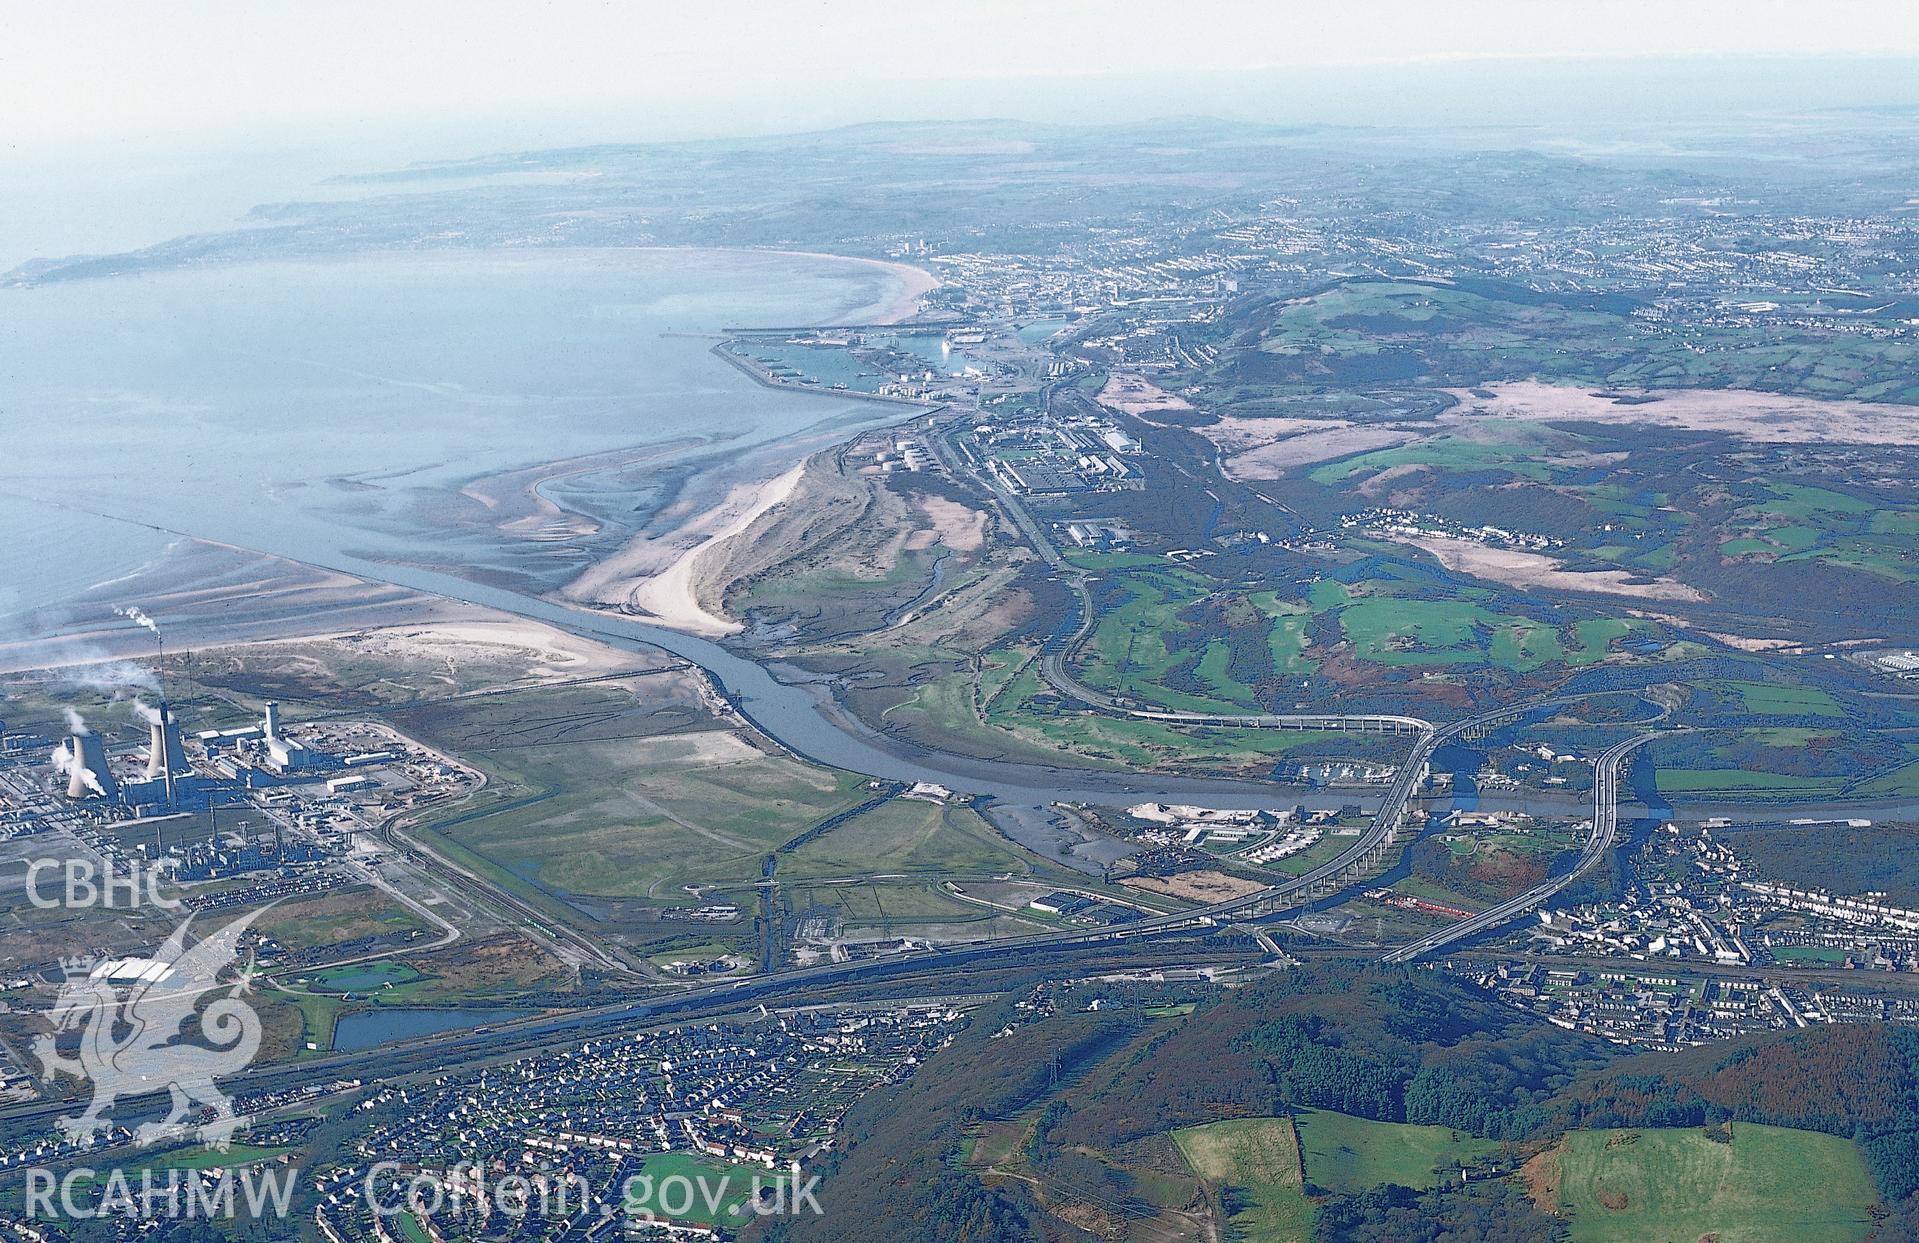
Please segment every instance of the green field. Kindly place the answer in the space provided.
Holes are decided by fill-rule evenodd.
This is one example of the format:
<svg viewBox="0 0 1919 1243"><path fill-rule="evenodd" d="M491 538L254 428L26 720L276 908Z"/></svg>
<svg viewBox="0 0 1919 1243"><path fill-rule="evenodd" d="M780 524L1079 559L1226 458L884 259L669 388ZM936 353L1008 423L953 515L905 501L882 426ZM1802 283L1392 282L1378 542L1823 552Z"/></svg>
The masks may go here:
<svg viewBox="0 0 1919 1243"><path fill-rule="evenodd" d="M1919 516L1909 511L1882 509L1877 502L1823 488L1767 482L1754 502L1739 510L1729 527L1734 536L1720 543L1719 552L1729 558L1756 557L1784 562L1816 560L1861 570L1901 582L1919 581L1919 564L1915 564L1911 533L1919 526Z"/></svg>
<svg viewBox="0 0 1919 1243"><path fill-rule="evenodd" d="M392 959L327 968L313 974L307 984L315 992L365 992L391 985L405 984L422 978L419 971L404 963Z"/></svg>
<svg viewBox="0 0 1919 1243"><path fill-rule="evenodd" d="M335 1028L339 1018L350 1005L341 994L289 992L268 994L266 1000L283 1002L295 1009L300 1017L301 1034L301 1046L295 1053L325 1052L331 1049ZM304 1048L308 1044L314 1046L311 1051Z"/></svg>
<svg viewBox="0 0 1919 1243"><path fill-rule="evenodd" d="M1034 870L1034 857L1013 846L986 825L977 812L965 806L948 806L915 799L893 799L815 838L780 859L777 873L782 880L903 873L947 876L1029 874Z"/></svg>
<svg viewBox="0 0 1919 1243"><path fill-rule="evenodd" d="M255 931L297 949L328 947L366 938L386 938L398 941L414 933L425 931L428 926L390 896L372 887L357 885L321 893L296 896L265 909L253 925Z"/></svg>
<svg viewBox="0 0 1919 1243"><path fill-rule="evenodd" d="M1308 631L1312 614L1307 606L1281 600L1275 592L1253 594L1251 601L1273 619L1268 641L1269 653L1276 671L1293 675L1310 671L1315 665L1307 656L1307 648L1310 641Z"/></svg>
<svg viewBox="0 0 1919 1243"><path fill-rule="evenodd" d="M1651 623L1635 619L1617 619L1599 618L1576 622L1572 628L1573 638L1577 648L1566 657L1569 665L1585 665L1604 660L1610 653L1612 643L1635 633L1646 634L1656 629Z"/></svg>
<svg viewBox="0 0 1919 1243"><path fill-rule="evenodd" d="M1138 769L1184 764L1236 770L1268 766L1291 750L1315 744L1323 735L1246 729L1185 730L1157 722L1102 716L1064 707L1041 678L1029 648L997 648L983 655L979 674L961 670L914 685L910 697L883 710L883 719L939 746L978 755L1075 767Z"/></svg>
<svg viewBox="0 0 1919 1243"><path fill-rule="evenodd" d="M1526 291L1479 290L1394 280L1357 278L1313 295L1247 311L1241 327L1258 338L1258 348L1281 365L1272 369L1298 383L1326 384L1329 375L1341 388L1420 375L1428 380L1467 385L1522 378L1591 386L1756 388L1833 398L1919 402L1903 342L1817 334L1756 335L1738 326L1705 327L1683 339L1659 333L1612 308L1529 295ZM1230 353L1208 377L1226 387L1236 383Z"/></svg>
<svg viewBox="0 0 1919 1243"><path fill-rule="evenodd" d="M265 1147L243 1143L234 1143L224 1151L197 1145L176 1149L158 1156L135 1168L156 1170L209 1170L219 1168L234 1168L256 1164L280 1155L289 1149L279 1146Z"/></svg>
<svg viewBox="0 0 1919 1243"><path fill-rule="evenodd" d="M626 1204L629 1215L651 1214L663 1219L738 1226L755 1219L748 1205L756 1178L764 1189L783 1184L785 1178L776 1171L705 1160L684 1152L665 1152L646 1157L640 1173L649 1181L632 1184L635 1194ZM689 1185L692 1193L689 1205L686 1191ZM709 1207L707 1196L712 1196L713 1206Z"/></svg>
<svg viewBox="0 0 1919 1243"><path fill-rule="evenodd" d="M1523 674L1555 666L1577 667L1595 664L1615 655L1613 644L1634 635L1651 636L1659 631L1654 622L1623 618L1591 617L1564 625L1490 607L1497 597L1487 589L1428 581L1410 569L1351 585L1328 579L1314 584L1309 595L1313 610L1331 616L1359 659L1389 667L1425 667L1487 665Z"/></svg>
<svg viewBox="0 0 1919 1243"><path fill-rule="evenodd" d="M1768 799L1902 795L1919 786L1919 748L1894 732L1845 718L1835 698L1816 688L1774 687L1763 683L1720 683L1717 696L1703 697L1688 712L1690 722L1712 722L1712 714L1738 713L1748 703L1768 707L1770 718L1793 717L1804 723L1771 725L1695 726L1689 733L1669 735L1655 743L1650 752L1660 790L1676 794L1721 794L1735 798Z"/></svg>
<svg viewBox="0 0 1919 1243"><path fill-rule="evenodd" d="M1773 482L1766 485L1774 497L1763 505L1768 512L1810 520L1821 514L1855 516L1872 515L1877 506L1863 499L1817 487Z"/></svg>
<svg viewBox="0 0 1919 1243"><path fill-rule="evenodd" d="M1914 760L1900 765L1887 772L1882 773L1863 783L1850 792L1859 796L1904 795L1919 793L1919 760Z"/></svg>
<svg viewBox="0 0 1919 1243"><path fill-rule="evenodd" d="M1540 459L1542 446L1550 437L1549 432L1529 440L1528 434L1544 433L1546 429L1514 421L1502 429L1518 437L1511 442L1497 443L1466 436L1438 435L1411 445L1368 452L1314 469L1308 477L1321 484L1342 484L1398 467L1410 465L1462 471L1503 470L1516 477L1542 482L1552 479L1553 469Z"/></svg>
<svg viewBox="0 0 1919 1243"><path fill-rule="evenodd" d="M786 891L795 911L833 907L848 933L884 936L924 936L942 940L973 939L1038 931L1045 926L1036 918L1024 918L954 897L931 879L921 881L863 880L852 883L802 883L791 885Z"/></svg>
<svg viewBox="0 0 1919 1243"><path fill-rule="evenodd" d="M1816 688L1746 681L1730 681L1722 684L1735 694L1747 712L1774 715L1840 717L1845 713L1829 693Z"/></svg>
<svg viewBox="0 0 1919 1243"><path fill-rule="evenodd" d="M1849 1139L1811 1132L1737 1122L1730 1145L1710 1138L1702 1130L1576 1131L1568 1134L1548 1161L1557 1160L1557 1207L1571 1218L1573 1243L1616 1243L1713 1238L1719 1243L1845 1243L1866 1238L1872 1227L1869 1211L1878 1199L1862 1154Z"/></svg>
<svg viewBox="0 0 1919 1243"><path fill-rule="evenodd" d="M1103 716L1060 706L1058 697L1044 682L1028 648L999 648L986 653L978 675L963 671L919 684L910 698L883 713L885 720L970 753L1083 767L1154 768L1175 765L1263 769L1293 751L1324 746L1331 736L1319 733L1229 728L1189 729L1149 720Z"/></svg>
<svg viewBox="0 0 1919 1243"><path fill-rule="evenodd" d="M537 792L526 798L502 797L497 809L454 816L448 837L511 878L556 893L684 902L686 884L747 884L759 876L765 855L819 821L858 802L863 795L862 779L756 750L728 732L707 731L670 737L555 743L478 756L507 793Z"/></svg>
<svg viewBox="0 0 1919 1243"><path fill-rule="evenodd" d="M1354 596L1339 612L1339 626L1361 660L1394 667L1488 664L1524 673L1568 659L1557 628L1519 615L1493 612L1465 595L1436 599L1370 593Z"/></svg>
<svg viewBox="0 0 1919 1243"><path fill-rule="evenodd" d="M1307 1183L1338 1193L1355 1194L1387 1183L1426 1190L1456 1176L1461 1164L1481 1159L1497 1151L1500 1145L1446 1127L1372 1121L1325 1110L1300 1110L1296 1118Z"/></svg>
<svg viewBox="0 0 1919 1243"><path fill-rule="evenodd" d="M1245 676L1296 676L1312 672L1315 663L1307 656L1309 611L1304 605L1281 599L1277 593L1228 590L1199 572L1153 559L1107 555L1080 555L1074 563L1099 575L1103 605L1090 638L1077 654L1077 676L1095 689L1165 708L1199 711L1259 709L1257 692L1235 670L1256 671ZM1192 635L1197 625L1204 642L1171 642ZM1250 646L1235 653L1235 639Z"/></svg>
<svg viewBox="0 0 1919 1243"><path fill-rule="evenodd" d="M1289 752L1325 744L1324 733L1293 732L1227 727L1192 729L1149 720L1102 716L1081 712L1023 714L1006 711L996 714L995 721L1021 733L1035 734L1069 755L1102 758L1126 768L1147 768L1190 762L1220 762L1237 766L1279 759Z"/></svg>
<svg viewBox="0 0 1919 1243"><path fill-rule="evenodd" d="M1352 847L1354 840L1353 835L1338 835L1332 831L1328 830L1319 841L1308 848L1265 865L1266 870L1293 876L1303 875Z"/></svg>
<svg viewBox="0 0 1919 1243"><path fill-rule="evenodd" d="M1767 795L1839 795L1847 784L1843 776L1803 776L1733 769L1659 768L1656 775L1657 787L1661 793L1692 794Z"/></svg>
<svg viewBox="0 0 1919 1243"><path fill-rule="evenodd" d="M407 1211L396 1215L393 1219L396 1223L404 1243L431 1243L431 1238L413 1211Z"/></svg>
<svg viewBox="0 0 1919 1243"><path fill-rule="evenodd" d="M1841 964L1848 955L1846 950L1833 947L1801 945L1776 945L1771 948L1772 957L1782 962L1823 966Z"/></svg>
<svg viewBox="0 0 1919 1243"><path fill-rule="evenodd" d="M281 1146L265 1147L235 1142L223 1151L196 1144L171 1149L137 1161L130 1160L115 1170L125 1178L134 1195L139 1195L144 1172L161 1175L168 1171L207 1171L217 1169L235 1170L260 1164L285 1154L292 1150ZM84 1202L105 1177L104 1170L91 1175L76 1171L72 1173L75 1200ZM163 1180L156 1179L156 1187Z"/></svg>
<svg viewBox="0 0 1919 1243"><path fill-rule="evenodd" d="M1244 1206L1229 1218L1235 1237L1250 1243L1306 1243L1311 1237L1315 1209L1303 1191L1298 1142L1292 1121L1284 1117L1225 1121L1173 1131L1174 1143L1192 1170L1215 1189L1235 1188Z"/></svg>
<svg viewBox="0 0 1919 1243"><path fill-rule="evenodd" d="M1181 1003L1173 1005L1159 1006L1145 1008L1142 1012L1147 1018L1163 1018L1184 1017L1194 1012L1197 1007L1196 1003Z"/></svg>

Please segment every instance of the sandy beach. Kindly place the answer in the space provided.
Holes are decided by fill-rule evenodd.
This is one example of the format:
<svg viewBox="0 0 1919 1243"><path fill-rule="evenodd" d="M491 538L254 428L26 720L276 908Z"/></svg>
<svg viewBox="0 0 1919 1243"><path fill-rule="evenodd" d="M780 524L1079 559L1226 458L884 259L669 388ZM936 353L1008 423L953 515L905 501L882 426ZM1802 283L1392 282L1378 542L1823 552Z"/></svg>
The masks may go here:
<svg viewBox="0 0 1919 1243"><path fill-rule="evenodd" d="M699 563L729 541L747 530L758 518L791 495L806 467L802 461L777 477L759 484L737 486L721 505L701 516L700 524L717 523L711 534L677 557L666 569L645 579L627 598L629 605L665 626L709 636L720 636L740 631L740 624L707 610L700 601Z"/></svg>
<svg viewBox="0 0 1919 1243"><path fill-rule="evenodd" d="M418 664L519 669L507 682L588 676L671 663L670 658L613 647L529 619L222 544L183 539L152 565L73 599L53 622L0 637L0 674L69 668L80 683L153 688L153 637L114 611L128 600L138 600L146 612L164 619L169 658L226 647L336 643Z"/></svg>
<svg viewBox="0 0 1919 1243"><path fill-rule="evenodd" d="M676 663L667 654L616 647L530 619L478 608L471 613L415 625L398 625L341 633L324 633L288 641L337 643L396 662L442 663L455 668L515 666L520 674L497 684L503 688L566 679L590 678L624 671L660 668Z"/></svg>
<svg viewBox="0 0 1919 1243"><path fill-rule="evenodd" d="M885 271L899 281L900 287L894 294L853 312L842 318L848 324L894 324L918 313L923 297L941 284L937 277L923 269L901 262L810 251L772 250L762 252L864 265Z"/></svg>
<svg viewBox="0 0 1919 1243"><path fill-rule="evenodd" d="M668 530L637 535L617 551L595 562L553 597L562 603L637 613L664 626L713 638L739 632L741 624L716 612L702 600L701 568L722 545L745 532L756 520L792 495L811 453L844 438L844 431L816 430L782 445L769 447L731 464L720 475L725 489L717 503L703 509L683 498L660 516L672 522ZM922 298L940 282L930 273L907 264L802 251L768 252L867 265L884 270L899 283L890 295L845 317L846 322L876 324L899 322L917 312Z"/></svg>
<svg viewBox="0 0 1919 1243"><path fill-rule="evenodd" d="M675 252L746 253L787 256L869 267L885 272L899 282L898 289L876 301L821 322L821 326L840 324L886 325L899 322L916 314L925 295L940 285L939 279L924 269L902 262L813 251L750 247L725 248L703 247L642 246L629 248L635 251L669 253Z"/></svg>

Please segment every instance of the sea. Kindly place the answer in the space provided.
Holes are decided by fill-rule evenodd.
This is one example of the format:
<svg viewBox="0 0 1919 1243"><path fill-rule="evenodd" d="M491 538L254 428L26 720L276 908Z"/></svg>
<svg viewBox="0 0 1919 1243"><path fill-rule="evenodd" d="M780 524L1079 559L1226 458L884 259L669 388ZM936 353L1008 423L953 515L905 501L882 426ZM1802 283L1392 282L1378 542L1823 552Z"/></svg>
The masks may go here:
<svg viewBox="0 0 1919 1243"><path fill-rule="evenodd" d="M552 485L557 500L598 506L616 536L717 478L705 466L776 448L810 430L897 420L900 410L848 397L769 390L712 355L713 335L725 327L867 320L898 294L898 278L878 265L772 252L528 249L359 254L330 260L210 265L0 289L0 630L58 626L61 601L146 566L185 536L336 566L368 561L500 568L521 552L494 540L462 485L497 473L638 446L657 446L656 461L597 481L589 476ZM561 560L552 571L561 578L578 568Z"/></svg>

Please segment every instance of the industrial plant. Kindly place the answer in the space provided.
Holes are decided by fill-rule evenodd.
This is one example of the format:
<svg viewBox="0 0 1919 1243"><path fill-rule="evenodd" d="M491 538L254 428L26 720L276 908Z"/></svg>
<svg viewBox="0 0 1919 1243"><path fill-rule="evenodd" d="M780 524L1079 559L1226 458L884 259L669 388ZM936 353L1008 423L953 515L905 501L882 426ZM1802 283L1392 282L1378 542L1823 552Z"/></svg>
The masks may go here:
<svg viewBox="0 0 1919 1243"><path fill-rule="evenodd" d="M189 760L177 718L169 705L153 708L136 699L134 708L150 728L144 757L126 756L117 775L102 740L76 713L70 717L70 736L56 748L51 759L68 799L118 807L142 817L209 808L234 797L236 792L304 781L345 767L342 758L284 734L277 704L268 703L258 725L198 732L194 742L205 758L197 769Z"/></svg>
<svg viewBox="0 0 1919 1243"><path fill-rule="evenodd" d="M157 705L140 698L121 701L144 731L143 745L94 727L71 705L64 710L64 738L0 728L0 840L45 834L67 837L78 851L111 868L163 864L176 881L188 883L274 871L295 885L331 886L339 881L329 864L376 859L380 829L400 814L428 803L458 797L481 784L478 773L379 724L334 720L289 725L278 702L265 702L257 718L189 733L166 695L162 646ZM158 626L132 608L122 612L153 633L159 647Z"/></svg>

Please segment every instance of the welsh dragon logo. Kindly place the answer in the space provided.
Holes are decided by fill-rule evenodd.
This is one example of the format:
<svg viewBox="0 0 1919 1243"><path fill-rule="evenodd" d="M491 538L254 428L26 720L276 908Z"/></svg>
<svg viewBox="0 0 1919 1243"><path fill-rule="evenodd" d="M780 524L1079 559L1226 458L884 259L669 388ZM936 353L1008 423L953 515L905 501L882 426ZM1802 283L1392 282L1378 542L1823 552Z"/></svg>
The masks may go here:
<svg viewBox="0 0 1919 1243"><path fill-rule="evenodd" d="M59 1128L74 1141L89 1142L114 1126L108 1115L118 1100L165 1091L170 1094L170 1110L163 1119L145 1122L134 1131L135 1143L143 1145L191 1134L220 1151L228 1149L238 1124L230 1099L215 1082L250 1065L262 1042L259 1016L242 997L251 985L251 961L223 986L220 979L238 959L241 934L261 912L256 910L188 946L189 916L158 951L127 978L109 970L112 964L68 963L64 983L48 1015L54 1030L36 1040L34 1050L49 1081L63 1074L92 1084L93 1096L84 1113L59 1120ZM58 1045L77 1031L77 1055L62 1053ZM195 1127L189 1117L203 1107L212 1111L212 1120Z"/></svg>

